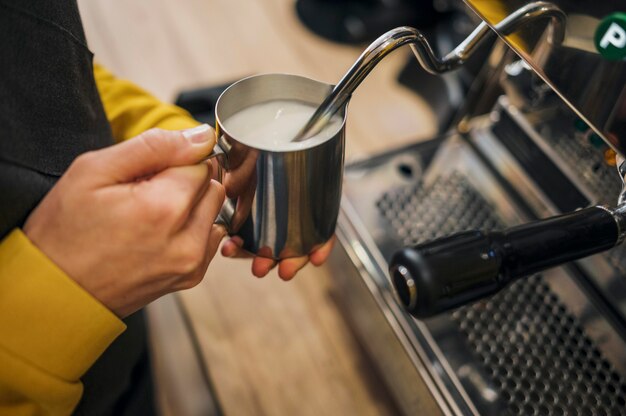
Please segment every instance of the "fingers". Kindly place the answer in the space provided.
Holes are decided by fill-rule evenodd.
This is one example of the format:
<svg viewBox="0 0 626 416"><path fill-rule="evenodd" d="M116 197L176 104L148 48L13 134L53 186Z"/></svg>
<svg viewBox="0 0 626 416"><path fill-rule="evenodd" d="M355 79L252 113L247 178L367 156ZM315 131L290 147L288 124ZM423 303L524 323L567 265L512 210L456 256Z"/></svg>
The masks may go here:
<svg viewBox="0 0 626 416"><path fill-rule="evenodd" d="M224 227L214 224L216 218L222 205L225 193L223 187L217 181L211 181L205 193L193 209L188 221L175 237L173 256L180 261L181 281L176 288L189 288L198 284L202 279L210 262L215 255L222 239L226 234Z"/></svg>
<svg viewBox="0 0 626 416"><path fill-rule="evenodd" d="M196 165L172 168L166 170L156 175L149 180L136 183L129 185L139 189L140 196L149 202L148 206L155 207L155 214L158 220L171 225L173 233L183 228L188 221L194 208L202 198L206 197L208 189L211 185L209 164L201 163ZM219 189L209 194L214 197L219 195Z"/></svg>
<svg viewBox="0 0 626 416"><path fill-rule="evenodd" d="M301 257L291 258L283 260L279 263L279 267L278 271L279 277L283 280L288 281L292 279L297 273L300 270L308 264L309 259L306 255Z"/></svg>
<svg viewBox="0 0 626 416"><path fill-rule="evenodd" d="M321 247L312 253L309 257L312 264L316 266L319 266L326 262L334 246L336 240L336 236L334 234L332 238Z"/></svg>
<svg viewBox="0 0 626 416"><path fill-rule="evenodd" d="M177 282L173 285L168 285L168 292L179 290L189 289L199 284L205 276L207 268L214 257L217 251L220 242L226 234L226 230L220 225L213 224L209 233L208 242L205 250L193 264L196 264L192 270L185 274L177 276Z"/></svg>
<svg viewBox="0 0 626 416"><path fill-rule="evenodd" d="M134 180L160 172L168 168L173 167L197 164L209 155L215 143L215 135L213 129L209 126L204 124L192 129L181 131L169 131L158 129L149 130L134 138L102 150L87 153L79 158L78 163L89 165L93 172L99 173L94 175L101 185L130 182Z"/></svg>
<svg viewBox="0 0 626 416"><path fill-rule="evenodd" d="M206 190L195 205L192 210L185 225L180 232L195 234L200 238L208 239L211 232L216 233L217 231L212 228L216 220L224 201L225 193L223 186L218 182L213 180L209 180ZM225 232L224 226L219 228Z"/></svg>
<svg viewBox="0 0 626 416"><path fill-rule="evenodd" d="M313 252L307 258L307 256L285 259L280 262L278 272L280 278L286 281L290 280L303 268L307 265L309 261L316 266L322 265L328 258L334 245L336 238L334 235L332 238L321 247Z"/></svg>
<svg viewBox="0 0 626 416"><path fill-rule="evenodd" d="M227 235L227 231L223 226L216 224L212 224L210 230L208 234L208 240L205 251L204 256L204 260L201 267L193 274L198 281L192 283L195 285L200 282L204 276L209 265L212 260L217 252L219 245L223 238Z"/></svg>
<svg viewBox="0 0 626 416"><path fill-rule="evenodd" d="M279 268L278 272L280 278L286 281L290 280L303 268L307 265L309 261L316 266L322 265L328 259L337 237L334 236L321 247L313 252L308 257L306 256L299 257L282 260L279 264Z"/></svg>
<svg viewBox="0 0 626 416"><path fill-rule="evenodd" d="M336 240L335 235L321 247L308 256L304 256L284 259L279 262L271 258L271 252L268 247L260 249L258 255L254 256L242 249L243 241L239 236L234 236L224 243L221 252L225 257L236 258L249 258L253 257L252 268L253 275L260 277L265 277L278 263L278 274L281 279L287 281L291 280L299 271L307 265L309 261L316 266L322 265L328 258Z"/></svg>
<svg viewBox="0 0 626 416"><path fill-rule="evenodd" d="M227 234L227 230L221 225L213 224L210 232L207 249L207 255L211 260L216 254L220 244L223 239Z"/></svg>
<svg viewBox="0 0 626 416"><path fill-rule="evenodd" d="M253 256L251 254L241 249L243 245L243 241L239 236L234 236L228 240L224 243L221 250L221 254L225 257L234 258L249 258Z"/></svg>
<svg viewBox="0 0 626 416"><path fill-rule="evenodd" d="M289 258L278 262L270 257L269 249L266 253L262 247L257 256L252 255L241 248L241 241L238 237L234 237L224 243L221 252L225 257L234 258L253 258L251 267L251 271L253 275L260 278L265 277L277 264L279 268L278 273L280 278L286 281L291 280L308 262L308 257Z"/></svg>
<svg viewBox="0 0 626 416"><path fill-rule="evenodd" d="M260 278L265 276L276 266L277 262L271 258L271 250L265 246L259 250L258 256L253 255L243 249L243 240L238 236L234 236L225 242L222 247L221 252L223 256L231 258L253 258L251 269L253 275Z"/></svg>
<svg viewBox="0 0 626 416"><path fill-rule="evenodd" d="M251 269L253 275L260 278L265 276L276 266L277 262L271 258L272 254L269 247L262 247L258 252L258 256L254 257L252 264Z"/></svg>

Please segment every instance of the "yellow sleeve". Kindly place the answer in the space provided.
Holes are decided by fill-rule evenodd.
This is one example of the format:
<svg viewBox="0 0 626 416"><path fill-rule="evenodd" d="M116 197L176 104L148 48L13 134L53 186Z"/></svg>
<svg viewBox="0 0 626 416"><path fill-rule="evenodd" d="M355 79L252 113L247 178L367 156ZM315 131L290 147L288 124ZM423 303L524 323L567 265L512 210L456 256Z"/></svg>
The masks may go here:
<svg viewBox="0 0 626 416"><path fill-rule="evenodd" d="M181 108L173 105L164 103L129 81L117 78L101 65L94 64L94 74L97 87L108 119L111 125L114 138L118 142L131 138L151 128L157 127L168 130L180 130L197 126L198 122L192 118L190 114Z"/></svg>
<svg viewBox="0 0 626 416"><path fill-rule="evenodd" d="M0 243L0 415L37 415L41 414L66 415L72 413L82 394L82 385L79 379L112 342L125 328L124 323L62 272L58 267L33 245L19 229L15 230Z"/></svg>

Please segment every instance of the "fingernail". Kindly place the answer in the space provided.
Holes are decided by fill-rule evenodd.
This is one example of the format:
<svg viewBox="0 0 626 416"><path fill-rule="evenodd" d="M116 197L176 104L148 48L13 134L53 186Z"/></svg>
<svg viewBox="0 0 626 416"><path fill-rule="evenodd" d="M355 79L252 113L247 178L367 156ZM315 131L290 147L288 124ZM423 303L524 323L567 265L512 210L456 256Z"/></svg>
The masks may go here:
<svg viewBox="0 0 626 416"><path fill-rule="evenodd" d="M224 243L222 250L222 255L229 258L234 256L233 255L235 254L235 250L231 249L229 249L229 242L227 241L228 242Z"/></svg>
<svg viewBox="0 0 626 416"><path fill-rule="evenodd" d="M222 235L221 238L222 238L228 235L228 231L225 225L224 225L220 223L218 224L214 224L214 225Z"/></svg>
<svg viewBox="0 0 626 416"><path fill-rule="evenodd" d="M193 128L182 131L183 136L192 144L205 144L211 140L211 136L210 132L211 128L208 124L203 124Z"/></svg>

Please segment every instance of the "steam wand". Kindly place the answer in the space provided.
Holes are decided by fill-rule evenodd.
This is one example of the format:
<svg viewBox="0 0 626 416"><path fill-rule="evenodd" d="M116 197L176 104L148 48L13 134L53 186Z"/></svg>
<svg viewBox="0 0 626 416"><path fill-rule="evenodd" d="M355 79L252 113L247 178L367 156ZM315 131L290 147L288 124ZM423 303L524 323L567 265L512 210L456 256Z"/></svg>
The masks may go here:
<svg viewBox="0 0 626 416"><path fill-rule="evenodd" d="M330 120L335 113L345 105L355 90L379 62L392 52L402 46L409 44L421 66L427 71L433 74L437 74L456 69L468 59L482 42L486 38L494 33L485 22L481 22L467 38L452 51L442 58L436 57L426 37L419 31L411 27L401 27L390 30L370 44L321 104L305 125L298 133L292 141L301 141L318 133ZM495 30L506 35L515 32L520 26L540 18L550 17L555 24L552 33L551 43L559 43L563 41L565 30L565 13L551 2L537 1L520 8L505 18L495 26Z"/></svg>

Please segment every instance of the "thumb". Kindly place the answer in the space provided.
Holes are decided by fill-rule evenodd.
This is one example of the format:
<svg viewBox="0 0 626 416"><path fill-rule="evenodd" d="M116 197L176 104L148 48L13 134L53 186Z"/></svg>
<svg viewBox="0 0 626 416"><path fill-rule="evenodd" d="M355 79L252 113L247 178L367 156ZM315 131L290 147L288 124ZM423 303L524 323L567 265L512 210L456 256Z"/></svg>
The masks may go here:
<svg viewBox="0 0 626 416"><path fill-rule="evenodd" d="M107 183L125 183L160 172L170 167L184 166L197 164L209 155L216 141L213 129L208 124L203 124L194 128L180 131L170 131L158 129L151 129L131 139L98 152L97 164L93 168L100 171Z"/></svg>

